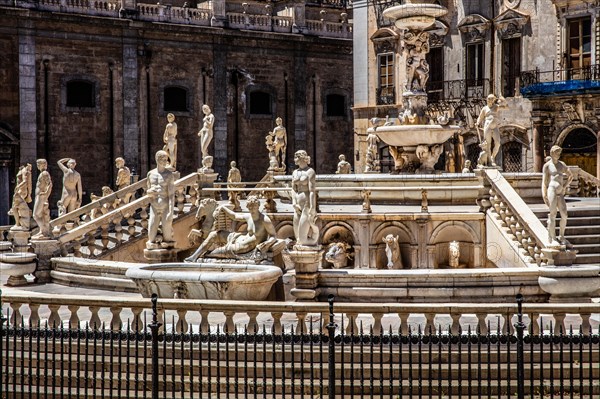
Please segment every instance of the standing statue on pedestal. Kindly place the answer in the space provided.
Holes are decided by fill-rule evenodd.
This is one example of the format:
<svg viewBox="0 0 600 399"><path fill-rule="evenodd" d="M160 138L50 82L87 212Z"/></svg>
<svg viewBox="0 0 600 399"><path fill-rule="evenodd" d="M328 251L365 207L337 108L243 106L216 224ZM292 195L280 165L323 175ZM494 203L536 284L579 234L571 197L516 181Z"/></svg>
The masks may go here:
<svg viewBox="0 0 600 399"><path fill-rule="evenodd" d="M240 192L233 189L239 188L241 180L242 180L240 170L236 166L236 161L231 161L227 179L228 197L229 201L233 206L233 211L241 211L239 196Z"/></svg>
<svg viewBox="0 0 600 399"><path fill-rule="evenodd" d="M557 246L566 244L565 233L568 214L565 199L570 184L573 178L573 175L566 164L559 160L562 151L561 147L554 145L550 151L550 160L544 164L542 172L542 191L544 202L549 207L548 222L548 226L549 240L553 246ZM560 220L559 237L556 236L556 218L557 212L560 212Z"/></svg>
<svg viewBox="0 0 600 399"><path fill-rule="evenodd" d="M167 124L164 132L163 139L164 144L163 151L167 152L169 157L169 162L168 167L174 170L176 169L177 155L177 125L175 122L175 116L171 113L167 113L167 119L168 123Z"/></svg>
<svg viewBox="0 0 600 399"><path fill-rule="evenodd" d="M285 171L285 164L287 144L287 133L285 128L282 123L282 118L278 117L276 120L276 126L268 135L272 137L272 140L267 139L267 147L270 153L270 158L275 157L276 161L276 168L281 171Z"/></svg>
<svg viewBox="0 0 600 399"><path fill-rule="evenodd" d="M115 184L116 188L116 192L123 189L130 185L131 181L131 173L129 169L125 165L125 160L121 157L115 158L115 165L118 170ZM127 204L130 200L133 193L129 193L124 197L119 199L119 204Z"/></svg>
<svg viewBox="0 0 600 399"><path fill-rule="evenodd" d="M15 220L15 224L10 230L19 230L26 231L30 230L31 212L28 205L32 200L31 195L32 189L31 166L29 163L19 168L17 175L17 180L14 192L12 206L8 213L8 214L13 216Z"/></svg>
<svg viewBox="0 0 600 399"><path fill-rule="evenodd" d="M213 130L215 119L214 115L213 115L209 106L205 104L202 106L202 110L205 115L203 119L203 126L198 134L201 140L201 146L202 160L208 155L208 149L214 135Z"/></svg>
<svg viewBox="0 0 600 399"><path fill-rule="evenodd" d="M365 168L365 172L374 172L378 171L378 144L380 140L378 136L374 133L370 133L367 137L367 148Z"/></svg>
<svg viewBox="0 0 600 399"><path fill-rule="evenodd" d="M339 162L337 166L336 174L350 174L351 172L351 163L347 162L344 154L340 154L339 157Z"/></svg>
<svg viewBox="0 0 600 399"><path fill-rule="evenodd" d="M75 170L76 162L74 159L68 158L64 158L56 162L63 173L63 188L61 198L58 203L59 213L59 217L63 214L71 212L77 209L81 206L82 198L82 183L80 174Z"/></svg>
<svg viewBox="0 0 600 399"><path fill-rule="evenodd" d="M50 238L50 220L49 199L52 189L52 184L51 177L47 169L47 161L44 159L38 159L36 163L38 170L40 173L38 176L35 193L35 201L33 209L33 217L39 228L39 232L31 238L38 239Z"/></svg>
<svg viewBox="0 0 600 399"><path fill-rule="evenodd" d="M148 249L171 248L175 245L173 234L173 226L175 194L175 179L172 171L167 168L169 159L168 155L165 151L159 150L155 156L157 167L148 172L147 177L147 195L151 197L148 230L148 239L146 246ZM158 239L157 236L159 226L161 227L162 239Z"/></svg>
<svg viewBox="0 0 600 399"><path fill-rule="evenodd" d="M505 99L503 97L497 98L493 93L487 96L487 105L483 107L476 122L476 126L478 133L482 150L479 156L478 163L478 167L490 166L495 167L495 159L501 147L500 133L498 127L499 120L498 113L500 108L506 107ZM480 126L483 126L483 137L481 137Z"/></svg>
<svg viewBox="0 0 600 399"><path fill-rule="evenodd" d="M310 162L310 158L305 150L300 150L295 153L294 161L298 168L292 172L292 205L294 210L293 227L297 246L316 246L319 238L319 230L316 224L317 212L316 172L308 166Z"/></svg>

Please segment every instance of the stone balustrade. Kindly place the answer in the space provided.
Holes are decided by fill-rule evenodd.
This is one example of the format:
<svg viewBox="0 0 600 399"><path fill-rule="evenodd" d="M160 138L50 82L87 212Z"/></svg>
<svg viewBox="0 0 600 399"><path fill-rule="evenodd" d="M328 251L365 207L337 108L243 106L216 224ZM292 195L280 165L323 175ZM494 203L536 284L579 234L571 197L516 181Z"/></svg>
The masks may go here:
<svg viewBox="0 0 600 399"><path fill-rule="evenodd" d="M484 186L489 187L489 203L482 204L485 209L489 208L501 225L505 233L515 243L519 250L517 252L526 264L535 264L542 266L547 264L548 260L544 258L542 250L549 247L550 243L547 229L499 171L495 169L481 169L476 172L483 180ZM488 199L482 198L483 203Z"/></svg>
<svg viewBox="0 0 600 399"><path fill-rule="evenodd" d="M577 177L579 181L579 187L578 196L583 197L600 197L600 179L583 170L578 167L577 173Z"/></svg>
<svg viewBox="0 0 600 399"><path fill-rule="evenodd" d="M145 195L144 196L66 232L58 237L58 241L63 249L63 253L71 254L78 257L95 257L117 246L146 234L148 225L150 197ZM193 173L180 179L175 182L176 189L175 202L175 218L181 217L185 210L190 211L196 206L198 195L198 173Z"/></svg>
<svg viewBox="0 0 600 399"><path fill-rule="evenodd" d="M504 303L470 304L424 304L402 303L380 304L356 303L336 303L334 307L338 328L348 334L372 328L374 334L386 333L393 325L393 332L407 333L410 327L414 333L419 325L422 332L429 328L440 333L467 331L493 334L497 331L509 331L514 334L513 318L517 313L517 305ZM325 330L328 319L328 304L304 302L261 302L178 300L159 299L158 304L159 315L166 325L162 328L179 332L204 332L215 331L217 326L228 331L247 328L249 332L274 330L277 334L295 327L297 332ZM67 295L49 295L8 289L1 296L3 312L7 313L13 325L35 325L46 322L50 325L77 326L118 330L125 328L140 330L150 321L151 299L121 299L108 296L100 298L82 297ZM523 304L523 312L532 322L528 330L536 334L543 330L548 333L551 326L556 333L569 331L569 326L582 331L598 330L598 304ZM570 322L565 323L568 315Z"/></svg>
<svg viewBox="0 0 600 399"><path fill-rule="evenodd" d="M144 195L146 188L146 180L145 178L137 182L109 195L101 198L55 219L50 222L50 227L54 237L58 237L64 234L69 230L83 222L88 222L97 216L105 214L128 202L138 194Z"/></svg>

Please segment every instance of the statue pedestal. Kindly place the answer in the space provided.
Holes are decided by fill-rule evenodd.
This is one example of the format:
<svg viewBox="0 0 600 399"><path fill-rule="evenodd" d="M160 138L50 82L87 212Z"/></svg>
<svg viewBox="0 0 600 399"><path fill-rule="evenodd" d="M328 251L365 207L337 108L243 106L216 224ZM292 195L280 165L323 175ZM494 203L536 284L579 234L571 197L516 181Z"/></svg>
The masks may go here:
<svg viewBox="0 0 600 399"><path fill-rule="evenodd" d="M12 242L13 246L13 252L28 252L30 247L29 242L31 235L30 231L24 230L14 230L10 229L8 233L8 240Z"/></svg>
<svg viewBox="0 0 600 399"><path fill-rule="evenodd" d="M32 239L31 244L33 251L38 256L38 265L34 274L38 283L46 283L51 282L51 278L50 274L51 270L51 258L60 254L61 249L58 241L50 239Z"/></svg>
<svg viewBox="0 0 600 399"><path fill-rule="evenodd" d="M202 191L203 188L212 188L212 185L216 180L218 176L218 173L208 173L202 172L202 170L198 168L198 198L205 198L217 195L219 195L219 192L213 192L215 193L209 192L207 193Z"/></svg>
<svg viewBox="0 0 600 399"><path fill-rule="evenodd" d="M600 289L600 266L584 265L576 266L554 266L540 267L540 275L538 278L538 283L541 289L550 294L549 302L554 303L576 302L577 303L587 303L591 302L591 296Z"/></svg>
<svg viewBox="0 0 600 399"><path fill-rule="evenodd" d="M150 263L164 263L177 262L177 250L174 248L162 248L150 249L146 248L143 252L144 254L144 258Z"/></svg>
<svg viewBox="0 0 600 399"><path fill-rule="evenodd" d="M323 254L323 252L320 246L309 247L296 245L292 251L289 251L289 256L294 265L296 276L296 287L290 291L293 296L299 300L309 301L316 300L320 292L318 288L318 270Z"/></svg>
<svg viewBox="0 0 600 399"><path fill-rule="evenodd" d="M6 252L1 254L0 255L0 274L9 276L7 282L6 286L20 286L28 284L29 282L24 276L28 274L32 274L36 269L36 255L28 252Z"/></svg>
<svg viewBox="0 0 600 399"><path fill-rule="evenodd" d="M566 249L566 246L562 245L560 247L552 248L545 248L541 250L545 258L548 259L548 266L571 266L575 260L577 252Z"/></svg>

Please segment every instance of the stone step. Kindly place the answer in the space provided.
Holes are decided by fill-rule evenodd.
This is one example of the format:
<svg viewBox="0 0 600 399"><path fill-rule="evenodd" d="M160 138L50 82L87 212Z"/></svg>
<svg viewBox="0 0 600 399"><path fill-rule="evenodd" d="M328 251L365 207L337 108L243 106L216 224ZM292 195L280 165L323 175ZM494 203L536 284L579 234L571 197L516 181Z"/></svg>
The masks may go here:
<svg viewBox="0 0 600 399"><path fill-rule="evenodd" d="M595 254L600 252L600 243L596 243L598 244L578 244L576 248L575 249L579 251L578 256L582 255L583 254Z"/></svg>
<svg viewBox="0 0 600 399"><path fill-rule="evenodd" d="M98 262L93 259L77 258L68 257L70 258L53 258L51 276L53 283L70 286L74 286L95 289L106 289L112 291L139 292L134 282L125 276L126 270L130 267L137 266L137 264L131 263L106 261Z"/></svg>
<svg viewBox="0 0 600 399"><path fill-rule="evenodd" d="M583 234L581 235L565 235L568 241L575 246L575 249L577 249L577 245L586 244L590 244L597 245L600 253L600 237L596 234Z"/></svg>
<svg viewBox="0 0 600 399"><path fill-rule="evenodd" d="M600 252L595 252L597 253L591 253L577 254L574 264L600 264Z"/></svg>

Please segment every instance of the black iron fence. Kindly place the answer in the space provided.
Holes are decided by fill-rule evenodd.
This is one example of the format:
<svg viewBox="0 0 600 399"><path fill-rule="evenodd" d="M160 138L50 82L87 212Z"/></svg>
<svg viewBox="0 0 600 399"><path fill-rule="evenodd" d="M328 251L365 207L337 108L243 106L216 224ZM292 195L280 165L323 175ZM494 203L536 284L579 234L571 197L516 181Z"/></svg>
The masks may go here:
<svg viewBox="0 0 600 399"><path fill-rule="evenodd" d="M541 331L539 335L528 334L520 307L514 335L509 328L483 333L469 329L455 334L443 329L410 330L405 335L390 330L380 334L361 330L346 334L334 324L333 298L330 298L329 324L319 320L306 331L291 331L275 334L263 328L251 333L244 329L225 331L218 328L210 333L171 333L158 321L156 303L153 298L153 318L146 331L136 332L128 325L118 332L87 326L83 329L49 325L26 326L3 317L0 323L0 398L316 398L464 398L468 397L487 398L512 397L525 398L600 398L600 336L593 330Z"/></svg>

